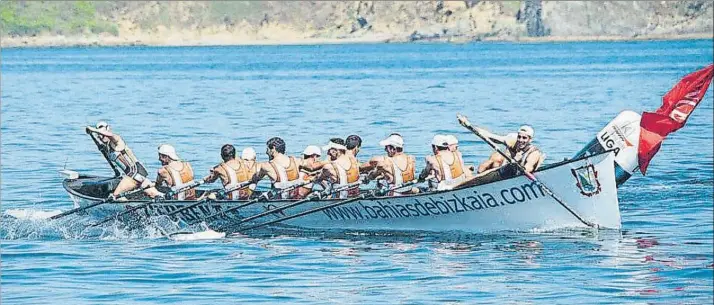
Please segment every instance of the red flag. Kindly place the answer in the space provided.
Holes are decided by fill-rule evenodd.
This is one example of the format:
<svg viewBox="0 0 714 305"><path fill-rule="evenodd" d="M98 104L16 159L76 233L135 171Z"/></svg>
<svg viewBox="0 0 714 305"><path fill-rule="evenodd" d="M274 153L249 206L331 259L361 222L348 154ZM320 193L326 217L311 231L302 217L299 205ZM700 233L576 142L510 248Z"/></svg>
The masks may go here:
<svg viewBox="0 0 714 305"><path fill-rule="evenodd" d="M658 152L662 142L668 134L677 130L684 126L689 116L703 98L711 82L714 75L714 63L700 70L686 76L669 91L663 98L663 103L661 107L654 112L644 112L640 121L641 131L639 139L638 156L639 166L642 173L644 175L649 164L654 155Z"/></svg>

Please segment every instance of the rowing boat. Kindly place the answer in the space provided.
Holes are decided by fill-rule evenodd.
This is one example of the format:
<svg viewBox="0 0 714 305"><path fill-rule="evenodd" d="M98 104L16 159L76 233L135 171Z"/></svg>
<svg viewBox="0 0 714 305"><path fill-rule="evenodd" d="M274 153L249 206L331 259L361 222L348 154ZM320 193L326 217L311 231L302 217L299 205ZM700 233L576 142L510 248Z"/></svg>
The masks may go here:
<svg viewBox="0 0 714 305"><path fill-rule="evenodd" d="M395 197L379 197L363 199L285 221L282 225L308 229L397 230L485 232L507 230L552 229L566 227L581 227L585 225L524 175L520 175L494 181L486 180L453 190L438 191ZM614 166L615 156L613 150L545 166L535 173L540 181L561 197L582 218L603 228L619 229L621 225ZM64 180L63 184L77 208L103 200L119 182L120 177L99 177L80 175ZM230 229L230 224L246 217L285 206L295 200L259 202L214 218L207 225L212 226L219 224ZM214 201L201 204L173 215L180 220L189 223L241 204L246 201ZM164 216L195 203L195 201L170 200L150 204L134 212L136 216ZM88 210L91 216L106 217L149 202L141 198L129 198L127 202L104 204ZM313 209L333 203L338 199L313 200L266 217L269 220Z"/></svg>
<svg viewBox="0 0 714 305"><path fill-rule="evenodd" d="M179 220L191 224L205 221L210 228L218 227L225 231L243 231L275 224L306 229L425 231L459 231L473 233L508 230L556 229L566 227L586 227L620 229L621 225L618 197L618 186L628 180L641 164L643 173L666 135L682 127L691 113L704 95L711 80L713 65L687 76L664 97L663 106L654 113L646 113L647 119L631 111L623 111L604 128L572 159L544 166L533 173L520 174L524 169L496 147L462 116L458 116L460 123L482 139L511 162L497 170L464 183L452 190L430 191L403 196L381 197L370 191L355 198L342 201L335 199L318 200L236 201L215 201L211 202L175 201L152 202L135 194L123 203L105 203L107 197L120 181L119 171L109 162L118 176L106 178L83 175L69 170L63 184L75 204L76 211L86 212L103 217L131 214L150 217L173 216ZM515 166L522 171L509 171ZM256 224L250 224L255 219L259 219ZM103 150L105 159L110 160ZM99 142L93 137L99 148Z"/></svg>

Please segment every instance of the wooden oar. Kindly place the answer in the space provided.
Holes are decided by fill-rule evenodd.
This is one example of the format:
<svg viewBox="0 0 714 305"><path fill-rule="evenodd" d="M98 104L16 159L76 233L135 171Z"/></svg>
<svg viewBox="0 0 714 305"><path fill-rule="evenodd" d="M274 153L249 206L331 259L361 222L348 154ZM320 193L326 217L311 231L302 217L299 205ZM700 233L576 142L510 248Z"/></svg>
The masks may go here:
<svg viewBox="0 0 714 305"><path fill-rule="evenodd" d="M152 204L159 202L158 200L152 200L127 209L124 211L112 216L106 218L96 223L88 225L87 227L95 227L101 225L110 221L114 219L118 219L120 217L128 214L140 209L145 208ZM177 189L173 189L166 193L165 196L169 197L174 194L178 193L197 187L201 185L206 182L204 180L200 180L196 181L194 181L188 184Z"/></svg>
<svg viewBox="0 0 714 305"><path fill-rule="evenodd" d="M356 186L360 185L360 181L341 186L322 192L314 192L309 194L305 199L301 200L273 209L242 219L235 223L229 225L236 226L253 220L259 218L279 212L305 203L311 201L329 196L335 193L343 191ZM215 231L222 231L222 228L219 228Z"/></svg>
<svg viewBox="0 0 714 305"><path fill-rule="evenodd" d="M371 190L363 193L356 197L337 202L324 206L312 209L305 211L292 215L287 216L270 221L239 229L237 232L240 232L259 228L273 224L281 222L300 217L332 208L356 201L365 199L370 198L376 196L381 196L397 189L411 186L419 182L417 181L414 181L407 183L384 190Z"/></svg>
<svg viewBox="0 0 714 305"><path fill-rule="evenodd" d="M465 116L457 114L458 121L463 126L479 137L511 163L515 164L525 175L529 179L534 182L545 192L582 223L590 227L597 228L598 225L586 220L582 217L570 207L561 199L552 192L552 190L545 185L531 173L527 171L523 165L516 161L509 155L500 150L489 138L483 135L474 127L471 124Z"/></svg>
<svg viewBox="0 0 714 305"><path fill-rule="evenodd" d="M236 206L210 215L201 219L192 222L188 224L190 226L225 214L256 203L262 201L270 199L268 193L277 192L281 193L290 191L307 184L311 182L305 182L288 187L284 189L274 189L268 192L263 193L260 197L247 202Z"/></svg>
<svg viewBox="0 0 714 305"><path fill-rule="evenodd" d="M166 216L170 217L181 212L192 208L209 201L208 195L206 195L206 197L202 199L197 201L197 202L187 206L174 211L166 215ZM246 181L246 182L241 183L232 188L226 190L222 190L216 191L217 195L221 196L250 186L251 182L250 181Z"/></svg>
<svg viewBox="0 0 714 305"><path fill-rule="evenodd" d="M104 204L116 201L117 199L126 197L143 191L149 187L141 188L134 190L125 192L120 194L116 197L110 197L105 199L98 202L93 203L83 207L79 207L71 210L66 211L48 218L49 220L53 220L57 219L73 214L84 211L91 208Z"/></svg>

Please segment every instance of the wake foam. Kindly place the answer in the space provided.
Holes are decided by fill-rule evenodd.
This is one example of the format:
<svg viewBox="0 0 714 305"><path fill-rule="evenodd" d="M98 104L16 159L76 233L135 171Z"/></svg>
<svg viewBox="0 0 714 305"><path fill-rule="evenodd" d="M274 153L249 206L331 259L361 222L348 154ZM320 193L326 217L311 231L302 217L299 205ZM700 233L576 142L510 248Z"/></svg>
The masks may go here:
<svg viewBox="0 0 714 305"><path fill-rule="evenodd" d="M4 212L4 215L12 217L18 219L27 219L34 220L47 219L59 214L63 211L57 210L46 211L30 209L11 209Z"/></svg>

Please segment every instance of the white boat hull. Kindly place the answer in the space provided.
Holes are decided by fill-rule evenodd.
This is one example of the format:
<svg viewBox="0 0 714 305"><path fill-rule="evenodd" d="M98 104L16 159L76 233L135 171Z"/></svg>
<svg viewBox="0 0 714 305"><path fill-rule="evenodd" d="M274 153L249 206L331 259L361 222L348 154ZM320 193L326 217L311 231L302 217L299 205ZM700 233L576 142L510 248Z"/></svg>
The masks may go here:
<svg viewBox="0 0 714 305"><path fill-rule="evenodd" d="M385 197L360 200L285 221L280 224L308 229L379 230L459 231L476 233L509 230L548 230L570 227L585 227L587 226L523 175L509 179L447 191L435 192L399 197ZM621 223L614 168L614 153L608 152L574 161L536 172L537 178L582 218L603 228L620 229ZM242 203L238 201L206 203L174 215L185 222L192 222ZM219 224L230 225L242 218L286 205L292 201L273 201L253 204L215 220ZM250 224L261 223L338 202L335 199L308 202L256 220ZM139 215L160 216L190 205L191 201L169 201L153 204L136 211ZM104 204L89 210L92 215L99 217L111 216L128 208L145 202L138 201L124 204ZM85 205L97 200L70 193L77 205ZM240 226L234 226L232 230L239 230Z"/></svg>

